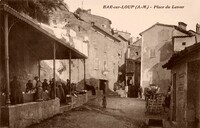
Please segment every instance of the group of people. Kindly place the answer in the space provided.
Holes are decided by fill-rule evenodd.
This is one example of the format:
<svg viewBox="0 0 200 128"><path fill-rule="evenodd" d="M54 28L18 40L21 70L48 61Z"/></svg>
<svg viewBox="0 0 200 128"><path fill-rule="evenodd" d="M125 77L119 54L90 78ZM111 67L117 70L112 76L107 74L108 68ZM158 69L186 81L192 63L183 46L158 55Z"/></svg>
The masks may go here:
<svg viewBox="0 0 200 128"><path fill-rule="evenodd" d="M75 86L71 86L70 88L70 82L67 78L67 80L66 84L59 79L60 80L56 81L53 79L55 78L51 79L48 83L47 79L43 79L45 80L42 82L40 81L38 77L35 77L33 81L29 80L27 84L26 85L26 93L35 93L35 99L40 100L42 100L43 96L42 98L43 91L44 92L48 93L50 98L54 98L55 96L59 98L61 102L65 102L66 100L66 95L69 95L71 90L72 91L75 90ZM55 89L54 86L54 84L55 85ZM72 85L74 85L73 83ZM54 83L55 81L55 84Z"/></svg>
<svg viewBox="0 0 200 128"><path fill-rule="evenodd" d="M144 92L145 100L148 101L148 99L153 99L156 95L161 94L163 93L160 93L160 89L157 85L153 84L150 84L149 87L144 88ZM165 98L163 104L164 107L166 108L170 108L171 93L171 86L169 86L166 94L163 94Z"/></svg>
<svg viewBox="0 0 200 128"><path fill-rule="evenodd" d="M150 99L157 93L159 93L160 88L154 84L150 84L148 87L144 88L144 95L146 100L149 99Z"/></svg>
<svg viewBox="0 0 200 128"><path fill-rule="evenodd" d="M138 97L142 98L142 88L138 86L133 84L132 77L128 77L127 82L126 80L126 84L125 86L124 81L115 82L114 87L114 89L113 90L117 92L120 97L126 97L130 96L131 97L136 97L134 98Z"/></svg>
<svg viewBox="0 0 200 128"><path fill-rule="evenodd" d="M34 96L34 101L38 101L43 100L43 97L44 91L47 95L48 99L54 98L55 96L59 98L61 102L66 102L66 95L69 95L71 91L75 96L74 90L75 92L76 90L76 84L70 84L70 80L67 79L67 82L65 83L60 80L56 81L54 79L54 78L49 81L46 79L45 78L43 82L40 81L39 77L35 76L33 80L28 80L28 84L27 82L26 87L25 93L27 94L31 94L31 92ZM10 84L10 93L11 104L19 104L23 103L23 87L17 76L14 76L13 79ZM54 86L54 84L55 85L55 89ZM55 82L55 84L53 83Z"/></svg>
<svg viewBox="0 0 200 128"><path fill-rule="evenodd" d="M114 87L114 91L116 91L120 97L128 97L128 85L124 85L124 82L120 82L122 81L118 82L115 82Z"/></svg>

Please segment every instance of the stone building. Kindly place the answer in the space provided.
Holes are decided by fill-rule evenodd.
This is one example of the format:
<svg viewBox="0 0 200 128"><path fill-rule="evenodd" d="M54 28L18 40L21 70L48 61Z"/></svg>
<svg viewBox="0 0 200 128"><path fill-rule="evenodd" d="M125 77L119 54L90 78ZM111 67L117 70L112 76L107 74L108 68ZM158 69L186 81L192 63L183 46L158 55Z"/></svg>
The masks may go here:
<svg viewBox="0 0 200 128"><path fill-rule="evenodd" d="M176 127L185 128L199 128L200 110L199 112L200 106L199 107L200 101L200 91L199 93L200 77L199 75L200 71L200 43L193 42L196 44L194 44L190 46L188 46L182 50L174 54L172 57L163 67L168 69L171 70L172 77L171 98L171 106L170 119L175 126L176 124Z"/></svg>
<svg viewBox="0 0 200 128"><path fill-rule="evenodd" d="M84 43L88 43L88 58L86 61L86 78L87 84L92 85L99 89L101 83L107 80L109 87L112 91L114 82L116 82L118 78L118 67L124 64L125 53L126 49L126 45L128 41L118 34L114 33L114 32L111 28L111 22L109 19L91 14L91 10L77 9L74 14L68 11L61 12L57 11L57 12L51 15L50 25L56 27L64 25L63 28L69 31L73 31L74 37L72 43L76 39L80 39ZM72 82L79 83L83 80L83 75L77 76L78 70L82 70L83 67L79 66L83 62L75 60L72 60L75 67L72 70ZM68 79L68 71L67 69L62 73L62 77ZM67 67L68 67L67 61L66 63Z"/></svg>
<svg viewBox="0 0 200 128"><path fill-rule="evenodd" d="M189 40L192 40L198 37L197 33L190 30L188 32L186 28L187 25L183 22L179 22L178 26L174 25L169 25L158 23L155 24L146 30L139 34L142 36L142 48L141 53L142 51L141 60L141 85L143 88L148 86L151 84L155 84L160 87L160 91L164 93L166 93L168 87L171 83L171 71L162 68L162 65L166 63L170 58L174 52L174 46L177 48L177 46L182 45L190 45L194 42ZM179 37L183 37L184 36L190 38L187 42L187 40L180 40ZM174 45L174 41L174 40L181 43L179 43ZM195 36L194 38L191 36Z"/></svg>

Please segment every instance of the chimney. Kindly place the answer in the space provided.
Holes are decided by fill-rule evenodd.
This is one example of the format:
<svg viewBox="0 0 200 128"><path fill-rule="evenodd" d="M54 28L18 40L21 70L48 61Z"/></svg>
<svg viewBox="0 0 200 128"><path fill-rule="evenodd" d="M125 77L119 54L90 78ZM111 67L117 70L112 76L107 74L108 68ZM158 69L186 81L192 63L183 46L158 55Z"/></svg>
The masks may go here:
<svg viewBox="0 0 200 128"><path fill-rule="evenodd" d="M183 22L178 22L178 27L184 30L186 30L187 24L186 24Z"/></svg>
<svg viewBox="0 0 200 128"><path fill-rule="evenodd" d="M196 26L196 32L200 34L200 24L197 23Z"/></svg>

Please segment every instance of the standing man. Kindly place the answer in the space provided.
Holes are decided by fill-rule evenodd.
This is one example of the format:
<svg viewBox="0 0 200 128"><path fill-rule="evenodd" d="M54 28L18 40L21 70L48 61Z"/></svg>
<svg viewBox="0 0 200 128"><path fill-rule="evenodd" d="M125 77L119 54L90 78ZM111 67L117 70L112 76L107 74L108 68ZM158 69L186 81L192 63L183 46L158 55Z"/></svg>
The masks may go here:
<svg viewBox="0 0 200 128"><path fill-rule="evenodd" d="M142 93L143 91L141 86L139 86L138 94L139 98L142 98Z"/></svg>
<svg viewBox="0 0 200 128"><path fill-rule="evenodd" d="M46 91L48 92L49 90L49 85L47 81L47 79L44 79L43 83L42 84L43 91L47 92Z"/></svg>
<svg viewBox="0 0 200 128"><path fill-rule="evenodd" d="M103 93L103 97L102 101L103 99L102 104L103 108L106 108L107 104L106 96L107 92L107 82L105 80L104 85Z"/></svg>
<svg viewBox="0 0 200 128"><path fill-rule="evenodd" d="M132 77L128 77L127 82L127 84L126 84L128 87L127 92L129 93L127 94L129 97L133 95L134 94L130 94L134 92L130 91L132 90Z"/></svg>
<svg viewBox="0 0 200 128"><path fill-rule="evenodd" d="M39 77L37 77L36 82L36 88L35 97L36 101L42 101L43 99L43 92L42 83L39 79Z"/></svg>
<svg viewBox="0 0 200 128"><path fill-rule="evenodd" d="M133 85L132 84L132 78L130 77L128 77L127 84L129 86Z"/></svg>
<svg viewBox="0 0 200 128"><path fill-rule="evenodd" d="M23 99L22 88L21 84L18 79L17 76L14 76L13 79L10 84L11 94L11 104L14 104L12 105L23 103Z"/></svg>

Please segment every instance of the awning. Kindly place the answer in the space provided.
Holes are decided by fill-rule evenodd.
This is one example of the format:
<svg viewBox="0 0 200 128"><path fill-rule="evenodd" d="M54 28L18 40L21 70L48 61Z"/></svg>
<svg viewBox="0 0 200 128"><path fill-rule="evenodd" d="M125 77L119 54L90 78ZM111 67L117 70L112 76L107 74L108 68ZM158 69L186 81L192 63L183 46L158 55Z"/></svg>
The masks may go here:
<svg viewBox="0 0 200 128"><path fill-rule="evenodd" d="M84 59L88 57L84 55L84 54L80 52L69 44L70 43L67 43L63 40L58 38L54 35L47 31L41 27L40 27L39 23L35 21L30 17L24 14L22 14L13 9L7 5L3 4L1 5L0 6L0 14L1 18L4 12L10 14L9 17L9 25L12 25L12 23L17 22L12 28L10 32L10 36L11 35L13 40L16 39L21 39L23 43L24 42L26 43L26 47L33 51L41 60L48 59L53 59L53 42L57 43L56 44L56 59L69 59L69 51L71 51L71 58L74 59ZM1 20L0 18L1 22L2 24L2 18Z"/></svg>

